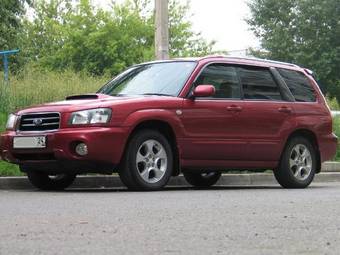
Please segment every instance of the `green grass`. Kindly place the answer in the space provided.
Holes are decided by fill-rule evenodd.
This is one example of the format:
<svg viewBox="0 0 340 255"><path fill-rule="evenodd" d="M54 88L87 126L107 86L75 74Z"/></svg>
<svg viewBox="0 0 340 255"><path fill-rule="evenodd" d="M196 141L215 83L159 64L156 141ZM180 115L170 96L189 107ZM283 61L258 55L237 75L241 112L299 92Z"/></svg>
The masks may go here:
<svg viewBox="0 0 340 255"><path fill-rule="evenodd" d="M67 96L74 94L94 93L110 78L106 77L95 77L79 73L75 73L71 71L57 72L46 71L37 69L31 67L24 70L16 75L11 75L11 77L9 85L2 84L0 83L0 112L7 113L32 105L55 101L62 100ZM0 75L0 82L2 79Z"/></svg>
<svg viewBox="0 0 340 255"><path fill-rule="evenodd" d="M16 176L23 175L20 171L17 165L11 164L4 161L0 161L0 176ZM0 132L4 131L7 117L7 114L1 113L0 114Z"/></svg>
<svg viewBox="0 0 340 255"><path fill-rule="evenodd" d="M5 129L5 127L7 119L7 114L3 113L0 112L0 132L4 131Z"/></svg>
<svg viewBox="0 0 340 255"><path fill-rule="evenodd" d="M334 118L333 119L333 131L340 139L340 117L338 116ZM336 161L340 161L340 143L338 143L337 150L337 152L334 160Z"/></svg>
<svg viewBox="0 0 340 255"><path fill-rule="evenodd" d="M0 176L20 176L24 175L21 171L20 173L19 167L17 165L8 163L3 161L0 161Z"/></svg>

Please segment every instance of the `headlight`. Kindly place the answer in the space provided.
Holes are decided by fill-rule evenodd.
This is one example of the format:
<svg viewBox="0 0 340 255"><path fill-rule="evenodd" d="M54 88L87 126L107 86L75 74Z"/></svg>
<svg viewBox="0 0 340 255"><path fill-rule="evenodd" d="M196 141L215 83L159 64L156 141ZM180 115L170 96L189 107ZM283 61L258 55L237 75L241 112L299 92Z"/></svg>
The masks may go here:
<svg viewBox="0 0 340 255"><path fill-rule="evenodd" d="M17 117L16 115L12 114L10 114L7 121L6 128L7 129L14 129L16 123Z"/></svg>
<svg viewBox="0 0 340 255"><path fill-rule="evenodd" d="M98 124L104 124L109 122L111 117L112 110L108 108L100 108L96 109L86 110L83 111L73 112L70 118L69 123L69 124L74 125Z"/></svg>

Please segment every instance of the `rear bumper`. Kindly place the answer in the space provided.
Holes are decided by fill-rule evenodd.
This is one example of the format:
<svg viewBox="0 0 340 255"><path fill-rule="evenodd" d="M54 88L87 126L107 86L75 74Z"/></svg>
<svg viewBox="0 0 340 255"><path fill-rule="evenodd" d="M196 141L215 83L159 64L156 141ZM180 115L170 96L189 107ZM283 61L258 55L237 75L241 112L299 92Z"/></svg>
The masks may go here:
<svg viewBox="0 0 340 255"><path fill-rule="evenodd" d="M15 164L38 167L42 170L47 169L55 169L60 168L66 171L76 170L80 172L89 172L91 168L98 173L100 168L104 170L118 165L122 156L127 136L128 130L124 128L100 127L94 127L92 128L79 128L61 129L55 132L23 133L12 131L8 131L0 135L0 155L2 159ZM43 149L13 149L13 138L16 136L36 136L45 135L47 140L47 147ZM75 145L80 142L86 143L89 153L85 156L80 156L75 153Z"/></svg>
<svg viewBox="0 0 340 255"><path fill-rule="evenodd" d="M335 157L337 149L338 137L334 134L331 134L327 135L319 137L318 141L319 145L320 155L321 159L321 163L328 160L332 160Z"/></svg>

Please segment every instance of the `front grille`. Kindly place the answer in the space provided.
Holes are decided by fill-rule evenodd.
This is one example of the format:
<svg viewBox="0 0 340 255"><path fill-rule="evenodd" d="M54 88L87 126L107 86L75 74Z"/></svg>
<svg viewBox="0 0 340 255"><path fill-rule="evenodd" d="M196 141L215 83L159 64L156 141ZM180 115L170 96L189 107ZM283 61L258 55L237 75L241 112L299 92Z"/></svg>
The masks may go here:
<svg viewBox="0 0 340 255"><path fill-rule="evenodd" d="M20 119L19 130L22 131L43 131L54 130L59 129L60 118L60 114L58 113L36 113L32 114L28 114L22 115Z"/></svg>

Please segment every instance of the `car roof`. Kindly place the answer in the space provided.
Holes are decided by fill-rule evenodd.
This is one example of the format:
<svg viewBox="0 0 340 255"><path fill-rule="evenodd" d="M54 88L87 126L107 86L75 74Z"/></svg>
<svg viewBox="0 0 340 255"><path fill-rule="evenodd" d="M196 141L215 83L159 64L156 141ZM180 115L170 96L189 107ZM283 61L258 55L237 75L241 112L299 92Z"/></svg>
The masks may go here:
<svg viewBox="0 0 340 255"><path fill-rule="evenodd" d="M208 56L200 58L196 61L203 62L216 62L220 61L235 64L248 65L266 67L270 67L285 68L297 70L301 70L304 69L295 64L284 62L266 59L257 58L253 57L242 57L228 56L220 55L216 56L215 55L211 56Z"/></svg>
<svg viewBox="0 0 340 255"><path fill-rule="evenodd" d="M158 63L169 62L186 61L195 62L199 62L203 64L207 64L211 62L222 62L234 64L248 65L266 67L273 67L289 69L295 70L304 71L305 69L297 65L290 63L272 60L267 59L263 59L252 57L238 57L219 55L211 55L213 56L196 57L192 57L178 58L166 60L158 60L145 63L142 64L146 64Z"/></svg>

